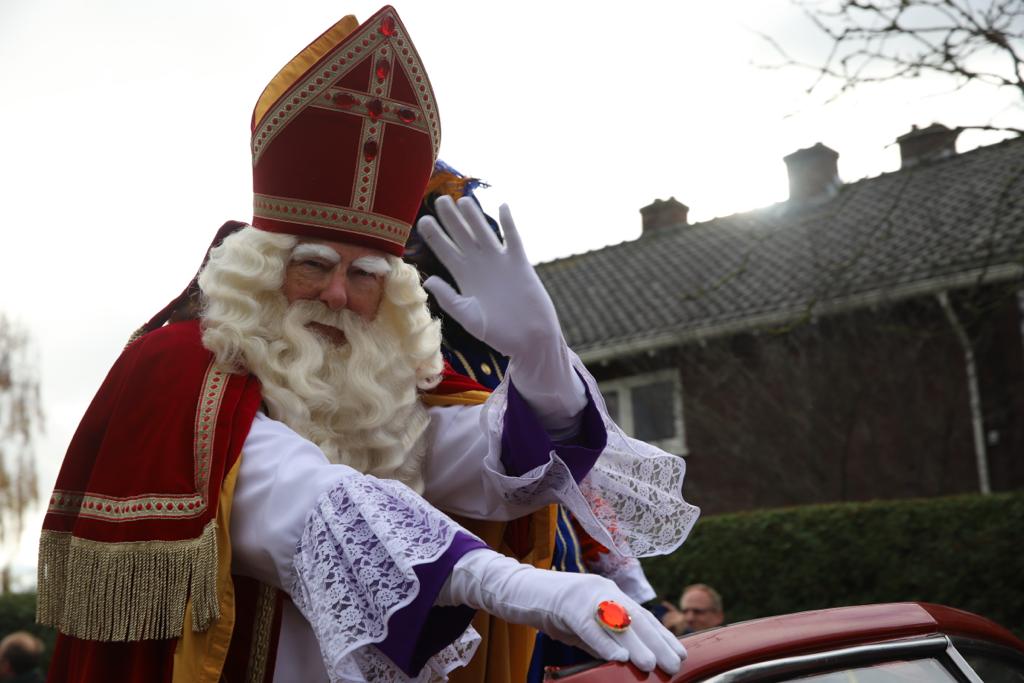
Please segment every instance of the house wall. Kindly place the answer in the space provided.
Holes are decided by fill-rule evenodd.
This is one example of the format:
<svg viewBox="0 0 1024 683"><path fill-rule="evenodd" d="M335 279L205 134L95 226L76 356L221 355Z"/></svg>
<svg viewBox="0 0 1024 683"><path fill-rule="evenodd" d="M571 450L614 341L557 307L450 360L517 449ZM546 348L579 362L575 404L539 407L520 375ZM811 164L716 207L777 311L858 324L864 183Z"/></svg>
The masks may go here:
<svg viewBox="0 0 1024 683"><path fill-rule="evenodd" d="M1022 336L1022 307L1024 303L1024 289L1018 290L1014 287L992 287L977 293L954 296L953 300L960 317L966 320L976 357L985 427L985 438L993 491L1024 487L1024 340Z"/></svg>
<svg viewBox="0 0 1024 683"><path fill-rule="evenodd" d="M620 360L600 367L595 374L604 379L670 366L679 368L683 395L688 467L685 495L707 514L824 502L945 495L979 490L963 352L939 304L931 297L913 302L807 322L787 328L687 345L655 356ZM1024 356L1016 297L999 296L986 301L981 316L966 310L964 296L953 301L974 338L987 424L998 432L997 443L989 447L990 475L995 491L1024 486L1024 466L1021 462Z"/></svg>

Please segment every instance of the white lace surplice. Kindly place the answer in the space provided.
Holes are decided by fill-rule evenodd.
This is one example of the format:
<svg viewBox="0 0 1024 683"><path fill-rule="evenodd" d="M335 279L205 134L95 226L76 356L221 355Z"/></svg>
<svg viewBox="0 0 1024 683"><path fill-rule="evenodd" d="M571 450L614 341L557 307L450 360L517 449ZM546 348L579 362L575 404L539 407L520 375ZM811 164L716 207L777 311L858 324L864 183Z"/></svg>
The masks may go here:
<svg viewBox="0 0 1024 683"><path fill-rule="evenodd" d="M313 631L282 634L277 671L285 681L289 648L301 653L301 643L316 634L330 681L406 681L411 680L373 646L385 638L388 618L416 598L419 586L412 567L432 561L447 549L458 527L435 509L476 518L510 520L555 502L565 505L591 536L621 557L639 557L672 552L684 541L700 511L682 500L683 459L628 437L610 420L594 380L574 356L574 364L589 389L607 430L607 448L579 485L555 449L538 459L544 463L516 478L506 474L501 462L501 438L508 391L508 376L483 406L432 408L427 440L424 500L401 484L367 477L341 465L329 465L319 450L283 425L259 414L243 449L243 462L235 497L232 534L236 570L289 591ZM444 680L450 670L467 662L479 637L470 629L427 663L416 681ZM285 623L302 624L286 615Z"/></svg>
<svg viewBox="0 0 1024 683"><path fill-rule="evenodd" d="M390 617L417 597L421 585L412 567L434 562L448 549L459 527L401 483L357 475L343 479L317 501L317 507L309 516L294 559L295 572L286 588L296 606L313 626L332 681L388 680L441 681L451 669L468 663L480 638L469 627L461 638L430 659L416 678L406 679L377 649L364 646L385 640ZM417 634L410 634L410 640L415 641Z"/></svg>
<svg viewBox="0 0 1024 683"><path fill-rule="evenodd" d="M346 466L329 464L319 449L282 424L258 414L246 441L232 508L232 533L233 570L288 591L295 605L286 604L274 680L314 682L337 681L444 681L448 672L469 662L480 638L471 627L428 661L417 677L409 678L373 645L386 639L390 617L417 598L420 586L414 567L433 562L447 551L461 528L401 483L365 476ZM319 655L309 662L309 653Z"/></svg>

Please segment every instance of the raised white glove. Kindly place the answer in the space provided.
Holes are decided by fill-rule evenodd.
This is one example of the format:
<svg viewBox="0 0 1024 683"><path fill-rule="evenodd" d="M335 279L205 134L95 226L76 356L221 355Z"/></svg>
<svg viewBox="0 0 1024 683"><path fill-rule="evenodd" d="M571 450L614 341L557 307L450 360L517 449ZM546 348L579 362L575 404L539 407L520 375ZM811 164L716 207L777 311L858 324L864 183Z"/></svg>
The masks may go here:
<svg viewBox="0 0 1024 683"><path fill-rule="evenodd" d="M448 235L443 231L432 216L425 216L417 223L420 233L432 251L453 276L462 294L457 293L446 281L434 276L423 284L437 299L440 305L471 334L505 355L514 358L533 352L538 345L550 345L561 340L561 333L555 310L551 300L527 258L507 205L499 208L499 218L505 237L505 245L501 244L476 201L466 196L457 202L443 195L435 202L435 209Z"/></svg>
<svg viewBox="0 0 1024 683"><path fill-rule="evenodd" d="M465 554L456 564L437 601L439 605L464 605L483 610L507 621L531 626L570 645L582 648L597 658L613 661L631 661L638 669L650 672L657 666L669 674L677 673L686 654L685 648L653 615L620 591L612 581L594 574L579 574L542 570L521 563L488 549L478 549ZM615 633L601 626L595 616L598 603L613 599L629 611L632 623L624 632Z"/></svg>
<svg viewBox="0 0 1024 683"><path fill-rule="evenodd" d="M461 294L441 278L432 275L423 286L434 295L441 306L472 335L511 359L509 373L519 391L535 410L549 432L555 439L571 436L576 426L575 419L586 405L584 387L572 367L571 357L564 343L554 306L527 257L507 204L499 208L499 219L505 238L505 245L500 243L478 204L470 197L461 198L457 204L449 197L441 196L435 203L436 212L447 231L447 236L432 216L425 216L418 221L419 232L429 247L456 280Z"/></svg>

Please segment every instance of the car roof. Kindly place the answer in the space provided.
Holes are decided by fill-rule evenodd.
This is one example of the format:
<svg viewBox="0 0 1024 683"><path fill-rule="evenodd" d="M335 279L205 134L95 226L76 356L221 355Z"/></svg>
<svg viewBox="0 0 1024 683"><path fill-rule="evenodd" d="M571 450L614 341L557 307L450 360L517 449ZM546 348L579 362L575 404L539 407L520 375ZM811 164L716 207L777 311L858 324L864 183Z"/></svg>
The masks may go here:
<svg viewBox="0 0 1024 683"><path fill-rule="evenodd" d="M688 657L679 673L671 679L662 674L651 678L631 666L609 664L564 679L573 683L621 683L625 681L657 680L681 683L699 680L748 664L831 649L938 633L979 639L1005 646L1024 653L1024 643L1003 627L969 612L927 603L892 603L850 607L842 607L770 617L725 626L685 636L682 640L688 651Z"/></svg>

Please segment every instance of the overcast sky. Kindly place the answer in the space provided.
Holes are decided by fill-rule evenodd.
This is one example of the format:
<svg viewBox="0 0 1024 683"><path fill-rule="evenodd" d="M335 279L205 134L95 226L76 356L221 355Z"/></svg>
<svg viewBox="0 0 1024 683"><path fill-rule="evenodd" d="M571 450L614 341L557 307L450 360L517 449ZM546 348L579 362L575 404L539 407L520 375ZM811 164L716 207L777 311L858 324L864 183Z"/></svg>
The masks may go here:
<svg viewBox="0 0 1024 683"><path fill-rule="evenodd" d="M847 182L897 169L895 139L913 125L1006 122L1021 126L1022 112L1011 96L982 88L950 93L947 85L930 81L867 89L828 106L804 92L812 76L798 69L766 70L755 66L779 61L757 32L770 34L801 59L819 60L828 46L787 0L580 2L396 2L433 83L442 119L442 159L492 184L481 196L486 208L509 202L532 260L544 261L639 237L639 207L670 195L690 206L694 222L783 201L788 189L782 156L820 141L838 151L840 176ZM249 124L252 107L267 81L297 52L345 13L365 19L380 7L374 2L179 0L161 3L138 0L1 0L0 5L0 127L0 199L4 208L0 309L31 333L39 366L48 427L37 446L43 493L51 490L61 457L88 402L131 332L180 291L194 272L214 231L225 219L251 219ZM16 555L22 571L35 566L37 514ZM960 139L960 151L995 139L966 133Z"/></svg>

